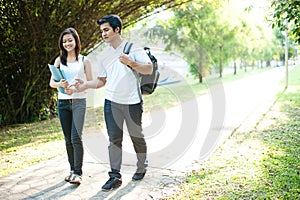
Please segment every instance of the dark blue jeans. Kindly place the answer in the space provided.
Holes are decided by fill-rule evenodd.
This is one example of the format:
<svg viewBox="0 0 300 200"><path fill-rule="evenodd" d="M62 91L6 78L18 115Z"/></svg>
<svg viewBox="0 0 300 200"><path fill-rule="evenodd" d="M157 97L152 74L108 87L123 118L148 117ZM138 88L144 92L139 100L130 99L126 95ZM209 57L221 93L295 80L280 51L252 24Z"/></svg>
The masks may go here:
<svg viewBox="0 0 300 200"><path fill-rule="evenodd" d="M75 174L82 175L83 151L82 134L85 116L86 110L86 99L72 99L68 100L58 100L58 114L65 139L66 149L71 170L73 170Z"/></svg>
<svg viewBox="0 0 300 200"><path fill-rule="evenodd" d="M135 104L131 105L123 104L119 104L105 99L104 112L105 120L110 143L108 148L109 152L109 156L111 169L111 172L109 172L110 177L121 177L120 171L121 167L122 159L122 150L123 132L123 128L124 122L126 123L129 135L130 135L137 157L137 172L143 172L147 166L146 153L147 155L147 148L143 133L142 132L142 126L141 126L143 107L142 103Z"/></svg>

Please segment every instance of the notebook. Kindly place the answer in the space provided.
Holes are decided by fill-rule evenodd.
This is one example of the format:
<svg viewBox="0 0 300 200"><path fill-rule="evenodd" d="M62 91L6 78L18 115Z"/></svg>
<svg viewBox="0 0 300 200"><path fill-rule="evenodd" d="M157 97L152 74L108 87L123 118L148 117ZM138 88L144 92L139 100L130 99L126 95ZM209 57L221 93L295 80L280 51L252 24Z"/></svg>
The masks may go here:
<svg viewBox="0 0 300 200"><path fill-rule="evenodd" d="M60 68L50 64L48 64L50 70L53 77L56 82L58 82L62 79L66 80L66 77L64 73ZM56 88L60 91L59 92L67 94L65 91L66 90L62 87L61 87Z"/></svg>

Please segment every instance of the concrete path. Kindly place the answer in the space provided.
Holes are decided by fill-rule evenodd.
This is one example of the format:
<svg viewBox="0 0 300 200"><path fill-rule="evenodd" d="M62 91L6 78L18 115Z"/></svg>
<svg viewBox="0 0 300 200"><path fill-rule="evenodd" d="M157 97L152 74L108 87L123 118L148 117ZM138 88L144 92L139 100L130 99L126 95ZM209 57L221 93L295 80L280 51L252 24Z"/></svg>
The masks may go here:
<svg viewBox="0 0 300 200"><path fill-rule="evenodd" d="M86 129L84 136L85 149L83 182L80 186L69 184L63 180L68 172L68 167L66 155L60 156L48 161L37 164L19 172L0 178L0 199L101 199L120 199L124 200L131 199L159 199L166 196L174 190L178 184L184 180L184 175L197 167L193 162L197 160L205 160L234 130L242 125L252 127L268 110L276 98L276 93L284 88L278 88L279 81L283 79L285 74L285 67L278 67L263 73L246 78L240 81L224 85L221 83L211 88L208 82L209 94L197 98L193 98L186 102L184 97L176 96L176 91L172 91L180 103L180 106L169 109L153 110L149 116L145 116L143 121L144 131L148 146L149 169L144 179L138 182L130 181L135 169L135 155L127 132L124 137L122 175L123 185L119 188L109 192L102 192L101 187L108 179L107 173L109 169L107 153L107 138L105 130L95 129ZM92 111L87 117L97 118ZM194 96L187 86L186 93Z"/></svg>

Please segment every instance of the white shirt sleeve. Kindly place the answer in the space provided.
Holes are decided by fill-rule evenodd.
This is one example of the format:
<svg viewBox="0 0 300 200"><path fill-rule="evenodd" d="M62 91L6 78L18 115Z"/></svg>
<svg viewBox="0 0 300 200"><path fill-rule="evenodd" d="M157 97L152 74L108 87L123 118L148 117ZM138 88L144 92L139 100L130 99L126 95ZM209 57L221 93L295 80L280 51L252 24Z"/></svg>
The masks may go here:
<svg viewBox="0 0 300 200"><path fill-rule="evenodd" d="M151 64L151 61L148 55L147 55L145 50L143 49L136 49L132 51L130 55L134 61L138 62L139 63L145 63L145 64L150 62Z"/></svg>

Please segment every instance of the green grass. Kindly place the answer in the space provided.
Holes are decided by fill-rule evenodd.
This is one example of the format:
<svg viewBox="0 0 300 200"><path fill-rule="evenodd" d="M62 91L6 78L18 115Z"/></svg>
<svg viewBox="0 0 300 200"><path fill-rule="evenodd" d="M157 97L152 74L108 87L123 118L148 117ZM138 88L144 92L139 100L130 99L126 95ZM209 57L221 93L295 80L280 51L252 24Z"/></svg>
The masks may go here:
<svg viewBox="0 0 300 200"><path fill-rule="evenodd" d="M0 177L8 174L25 168L41 161L50 159L57 156L65 153L65 149L62 131L58 119L53 119L34 123L13 125L0 129L0 156L1 164ZM145 97L144 111L145 115L153 109L167 108L175 106L196 96L207 93L207 81L211 84L215 82L220 82L220 78L210 78L204 79L204 84L199 84L198 80L194 80L190 77L187 79L189 83L183 84L170 85L163 87L158 87L154 94ZM88 108L87 113L87 118L85 124L85 128L95 127L104 127L103 112L103 107L96 108ZM227 74L223 76L222 81L227 82L234 81L253 74L270 69L270 68L259 69L255 68L254 70L248 70L248 72L240 71L235 77L231 74Z"/></svg>
<svg viewBox="0 0 300 200"><path fill-rule="evenodd" d="M55 140L57 139L59 140L63 138L60 133L61 129L59 123L56 119L52 120L42 121L37 123L23 124L13 125L9 127L3 128L0 133L1 135L0 140L1 144L0 147L0 151L10 152L15 150L25 145L32 144L37 144Z"/></svg>
<svg viewBox="0 0 300 200"><path fill-rule="evenodd" d="M300 199L300 77L300 67L298 66L290 73L289 80L289 86L284 93L279 93L277 101L272 108L255 127L251 132L236 132L206 161L199 162L200 170L194 170L187 175L186 182L180 185L180 190L171 196L163 199L217 199L221 200L242 199Z"/></svg>
<svg viewBox="0 0 300 200"><path fill-rule="evenodd" d="M64 150L63 137L59 123L57 119L50 120L33 123L13 125L8 127L2 128L0 132L0 156L1 165L0 176L3 176L8 174L25 168L26 167L39 162L43 160L46 160L62 154Z"/></svg>

